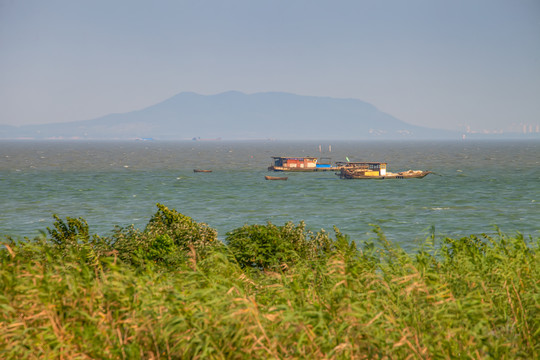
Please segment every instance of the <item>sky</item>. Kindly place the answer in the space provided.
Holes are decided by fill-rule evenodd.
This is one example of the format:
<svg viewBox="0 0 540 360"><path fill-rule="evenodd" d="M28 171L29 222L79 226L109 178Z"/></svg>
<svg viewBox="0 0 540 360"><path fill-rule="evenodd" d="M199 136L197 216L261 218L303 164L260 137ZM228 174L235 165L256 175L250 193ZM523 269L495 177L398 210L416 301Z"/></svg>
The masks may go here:
<svg viewBox="0 0 540 360"><path fill-rule="evenodd" d="M540 126L540 0L534 0L246 0L146 0L0 0L0 125L23 125L88 120L105 115L142 109L185 91L208 95L234 90L249 94L272 91L287 92L302 95L357 99L371 103L379 109L413 125L456 130L516 130L524 125Z"/></svg>

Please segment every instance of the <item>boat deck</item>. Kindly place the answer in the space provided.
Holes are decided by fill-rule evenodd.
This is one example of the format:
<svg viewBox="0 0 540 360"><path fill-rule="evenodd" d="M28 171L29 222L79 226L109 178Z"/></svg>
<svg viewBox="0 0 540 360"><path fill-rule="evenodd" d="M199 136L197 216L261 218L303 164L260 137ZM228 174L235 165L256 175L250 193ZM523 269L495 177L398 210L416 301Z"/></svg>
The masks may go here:
<svg viewBox="0 0 540 360"><path fill-rule="evenodd" d="M412 170L396 173L388 172L384 175L365 175L364 172L354 171L342 169L342 171L335 174L344 179L401 179L418 178L422 178L433 172L430 171Z"/></svg>

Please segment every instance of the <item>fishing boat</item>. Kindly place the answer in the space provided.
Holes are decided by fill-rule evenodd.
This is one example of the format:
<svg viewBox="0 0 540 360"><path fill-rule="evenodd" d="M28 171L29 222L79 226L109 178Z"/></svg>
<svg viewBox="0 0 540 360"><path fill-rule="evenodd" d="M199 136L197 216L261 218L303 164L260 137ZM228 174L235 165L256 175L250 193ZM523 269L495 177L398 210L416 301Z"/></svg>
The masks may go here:
<svg viewBox="0 0 540 360"><path fill-rule="evenodd" d="M281 177L269 176L265 176L265 179L268 180L286 180L289 178L287 177Z"/></svg>
<svg viewBox="0 0 540 360"><path fill-rule="evenodd" d="M399 179L422 178L433 172L430 171L416 170L410 170L396 173L388 172L387 169L387 163L379 162L349 162L345 163L337 163L336 166L339 164L344 164L336 174L342 179Z"/></svg>
<svg viewBox="0 0 540 360"><path fill-rule="evenodd" d="M341 168L334 166L330 163L331 158L303 157L282 157L272 156L273 161L272 164L268 169L269 171L284 172L306 172L329 171L336 171Z"/></svg>
<svg viewBox="0 0 540 360"><path fill-rule="evenodd" d="M192 170L196 173L211 173L212 171L212 170L196 169Z"/></svg>

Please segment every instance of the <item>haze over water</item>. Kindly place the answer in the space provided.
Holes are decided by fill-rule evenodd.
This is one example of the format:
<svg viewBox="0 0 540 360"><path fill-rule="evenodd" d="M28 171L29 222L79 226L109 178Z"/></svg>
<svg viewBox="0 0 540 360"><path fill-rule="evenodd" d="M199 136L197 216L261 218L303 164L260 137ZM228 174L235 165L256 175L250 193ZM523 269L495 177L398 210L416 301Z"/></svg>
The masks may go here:
<svg viewBox="0 0 540 360"><path fill-rule="evenodd" d="M117 226L134 225L142 230L156 209L155 204L161 203L216 229L223 240L227 232L246 224L264 224L269 221L277 225L290 221L297 223L303 220L311 231L325 230L332 233L334 225L354 240L363 241L374 237L370 224L379 224L387 237L409 250L427 237L434 225L436 234L456 237L484 233L495 233L495 224L505 233L519 232L537 237L540 233L540 141L378 142L327 142L315 141L293 142L270 141L214 142L197 141L173 142L145 141L118 142L54 141L45 142L23 141L1 141L0 146L0 235L33 237L53 224L52 215L86 218L92 234L107 235ZM290 173L288 181L266 181L263 176L275 174L267 171L272 156L314 156L331 157L333 161L385 161L392 172L407 170L430 170L436 173L423 179L391 180L341 180L332 172L304 173ZM211 169L213 173L193 173L194 168Z"/></svg>

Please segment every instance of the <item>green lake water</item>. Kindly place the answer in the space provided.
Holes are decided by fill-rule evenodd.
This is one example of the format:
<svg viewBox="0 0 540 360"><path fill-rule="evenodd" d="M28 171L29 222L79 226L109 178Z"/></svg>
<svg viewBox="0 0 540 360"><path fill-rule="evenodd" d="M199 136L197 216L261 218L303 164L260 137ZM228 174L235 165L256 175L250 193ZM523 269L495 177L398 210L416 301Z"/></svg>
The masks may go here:
<svg viewBox="0 0 540 360"><path fill-rule="evenodd" d="M277 225L304 220L310 230L317 231L322 228L332 233L334 225L354 240L364 241L374 237L370 223L380 225L387 237L405 248L410 248L427 237L434 226L436 235L456 236L494 232L497 225L505 234L518 232L536 237L540 236L540 141L368 142L292 142L270 141L207 142L201 141L170 142L148 141L117 142L57 141L1 141L0 146L0 236L32 237L53 224L52 215L86 218L92 233L107 235L117 226L134 225L142 230L156 209L155 204L160 203L216 228L221 239L230 231L245 224L264 224L269 221ZM430 170L435 173L423 179L385 180L341 180L333 172L289 173L287 181L266 181L263 176L278 174L267 172L272 156L314 156L331 157L333 161L385 161L391 173L406 170ZM212 169L212 173L193 173L194 168Z"/></svg>

